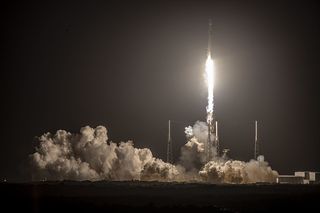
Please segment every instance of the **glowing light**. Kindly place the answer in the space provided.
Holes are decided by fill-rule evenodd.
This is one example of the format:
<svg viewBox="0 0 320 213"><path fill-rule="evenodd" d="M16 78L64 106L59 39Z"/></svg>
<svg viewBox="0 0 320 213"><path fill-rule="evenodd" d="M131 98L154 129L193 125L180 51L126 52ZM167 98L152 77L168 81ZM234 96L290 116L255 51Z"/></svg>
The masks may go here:
<svg viewBox="0 0 320 213"><path fill-rule="evenodd" d="M208 87L208 96L207 115L207 122L210 123L211 123L213 119L214 101L213 103L214 97L213 99L214 93L215 74L215 65L213 60L212 59L210 54L209 53L206 62L205 69L206 75L206 79Z"/></svg>

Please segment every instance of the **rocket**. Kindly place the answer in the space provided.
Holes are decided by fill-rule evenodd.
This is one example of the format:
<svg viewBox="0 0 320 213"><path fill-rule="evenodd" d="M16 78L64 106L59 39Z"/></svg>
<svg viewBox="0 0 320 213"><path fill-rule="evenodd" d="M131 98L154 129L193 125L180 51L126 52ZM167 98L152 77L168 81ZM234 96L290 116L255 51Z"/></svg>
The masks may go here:
<svg viewBox="0 0 320 213"><path fill-rule="evenodd" d="M208 26L209 24L208 31L208 43L207 56L212 56L211 51L211 47L212 49L211 44L212 30L212 23L210 18L209 21Z"/></svg>

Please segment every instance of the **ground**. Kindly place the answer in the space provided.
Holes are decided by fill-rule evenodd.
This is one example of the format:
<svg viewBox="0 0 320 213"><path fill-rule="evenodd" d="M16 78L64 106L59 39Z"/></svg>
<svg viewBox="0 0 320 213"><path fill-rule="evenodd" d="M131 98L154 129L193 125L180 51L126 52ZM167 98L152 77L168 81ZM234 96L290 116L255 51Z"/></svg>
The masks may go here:
<svg viewBox="0 0 320 213"><path fill-rule="evenodd" d="M124 210L133 210L158 212L166 210L180 210L209 212L261 212L297 210L305 211L313 209L313 211L320 210L318 203L320 196L320 185L254 184L245 185L227 184L219 184L219 185L199 183L152 182L127 181L123 182L108 182L104 181L94 182L76 182L70 181L52 182L25 183L1 183L0 186L2 207L10 208L12 213L16 210L22 210L26 212L63 212L69 210L73 212L98 212L111 210L113 212Z"/></svg>

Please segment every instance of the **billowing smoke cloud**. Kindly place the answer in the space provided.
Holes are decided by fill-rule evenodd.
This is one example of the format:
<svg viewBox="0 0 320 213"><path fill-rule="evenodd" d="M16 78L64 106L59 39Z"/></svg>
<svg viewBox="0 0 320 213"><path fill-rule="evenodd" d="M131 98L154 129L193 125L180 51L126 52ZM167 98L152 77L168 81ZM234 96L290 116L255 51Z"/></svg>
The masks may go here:
<svg viewBox="0 0 320 213"><path fill-rule="evenodd" d="M197 121L194 125L193 127L189 126L185 128L185 133L188 140L188 141L181 149L180 163L187 171L198 170L203 166L206 160L205 151L205 142L207 141L208 135L208 128L206 123L205 122ZM215 153L215 149L210 151Z"/></svg>
<svg viewBox="0 0 320 213"><path fill-rule="evenodd" d="M122 142L118 145L112 142L108 142L107 130L104 126L99 126L94 129L88 126L81 128L80 134L72 134L63 130L58 130L54 136L49 133L43 135L39 138L40 144L35 153L30 156L33 170L33 179L61 180L67 179L72 180L150 180L154 179L161 180L169 180L173 179L178 175L178 171L173 165L166 163L161 160L154 158L151 151L145 148L143 149L134 148L132 141L126 142Z"/></svg>
<svg viewBox="0 0 320 213"><path fill-rule="evenodd" d="M250 162L246 162L235 160L229 160L227 161L210 161L203 167L199 173L200 175L205 181L215 183L245 183L268 182L275 182L278 175L278 173L270 168L267 162L261 161L251 160Z"/></svg>
<svg viewBox="0 0 320 213"><path fill-rule="evenodd" d="M206 123L204 122L197 121L193 127L186 127L185 133L189 139L187 143L181 148L180 164L187 170L196 170L203 181L215 183L244 183L267 182L275 182L278 175L276 171L272 170L268 163L264 161L264 156L258 156L259 161L255 160L251 160L250 162L246 162L235 160L228 160L226 154L221 157L217 156L214 146L212 151L213 157L212 161L205 163L205 155L204 144L208 137L208 128Z"/></svg>
<svg viewBox="0 0 320 213"><path fill-rule="evenodd" d="M205 122L198 122L192 127L187 127L185 131L188 141L181 149L181 154L180 159L177 165L166 163L159 159L153 157L152 152L148 148L141 149L135 148L132 141L122 142L118 144L108 141L107 130L105 127L101 126L94 128L87 126L80 129L80 134L72 134L63 130L58 130L54 135L47 133L39 137L39 145L36 149L36 152L30 156L32 168L33 180L39 180L43 179L50 180L140 180L148 181L152 180L163 181L203 181L215 183L243 183L266 182L274 182L277 176L277 172L271 169L261 156L259 161L253 160L246 162L234 160L229 160L224 157L217 157L215 147L212 151L214 157L212 161L206 163L204 145L207 139L207 126Z"/></svg>

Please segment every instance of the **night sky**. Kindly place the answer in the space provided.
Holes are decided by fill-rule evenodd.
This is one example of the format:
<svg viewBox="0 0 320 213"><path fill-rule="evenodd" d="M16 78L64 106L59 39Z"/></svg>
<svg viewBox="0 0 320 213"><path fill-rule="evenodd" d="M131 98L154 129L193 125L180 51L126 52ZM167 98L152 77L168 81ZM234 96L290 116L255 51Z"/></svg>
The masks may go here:
<svg viewBox="0 0 320 213"><path fill-rule="evenodd" d="M320 94L319 82L320 62L320 9L316 4L290 1L281 3L241 3L237 1L166 1L102 2L69 2L44 1L33 3L2 5L1 18L2 37L1 54L1 119L0 178L15 181L28 179L28 155L34 152L37 141L35 137L49 131L54 132L60 128L77 133L81 127L103 125L107 127L109 138L116 142L133 139L136 147L146 147L151 149L155 156L164 159L166 155L167 123L169 119L177 121L173 126L173 146L176 163L180 148L185 142L184 127L206 118L207 92L203 74L206 57L208 18L213 20L213 53L216 60L216 87L215 94L216 116L219 123L220 142L222 147L230 149L230 157L246 161L253 157L254 131L254 119L259 121L261 152L272 167L281 174L291 174L297 170L320 170L319 102Z"/></svg>

